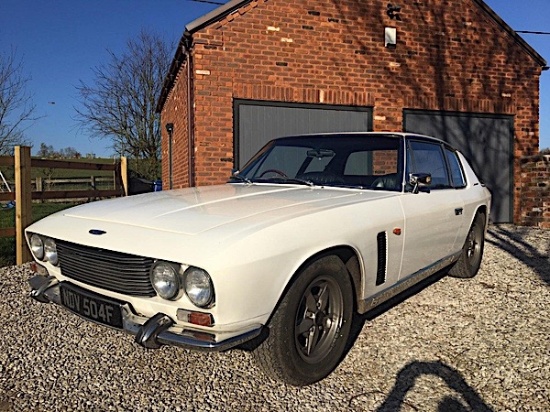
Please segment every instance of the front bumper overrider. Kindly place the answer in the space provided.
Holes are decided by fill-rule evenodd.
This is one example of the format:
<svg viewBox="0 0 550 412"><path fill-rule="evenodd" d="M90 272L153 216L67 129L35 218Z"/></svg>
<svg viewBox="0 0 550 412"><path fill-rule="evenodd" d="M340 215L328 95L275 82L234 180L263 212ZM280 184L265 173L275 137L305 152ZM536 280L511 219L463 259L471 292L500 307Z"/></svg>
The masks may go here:
<svg viewBox="0 0 550 412"><path fill-rule="evenodd" d="M195 350L208 351L223 351L234 347L258 337L262 331L261 327L239 335L217 342L215 334L176 328L174 320L164 313L159 313L149 318L140 316L133 313L130 305L126 303L122 307L122 330L135 336L135 342L146 348L155 349L164 345L177 346ZM41 303L53 303L65 307L61 304L60 289L60 282L53 276L36 275L28 280L31 287L30 296ZM92 322L93 320L85 318Z"/></svg>

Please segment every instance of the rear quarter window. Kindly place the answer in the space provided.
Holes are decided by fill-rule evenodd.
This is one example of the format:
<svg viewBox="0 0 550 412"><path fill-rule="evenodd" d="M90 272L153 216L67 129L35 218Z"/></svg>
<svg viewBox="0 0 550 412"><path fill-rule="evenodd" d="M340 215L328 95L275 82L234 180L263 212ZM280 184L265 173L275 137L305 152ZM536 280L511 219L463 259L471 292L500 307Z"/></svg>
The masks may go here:
<svg viewBox="0 0 550 412"><path fill-rule="evenodd" d="M453 187L458 188L463 188L467 185L464 176L464 174L461 163L456 152L446 148L445 153L449 166L451 174L451 182Z"/></svg>

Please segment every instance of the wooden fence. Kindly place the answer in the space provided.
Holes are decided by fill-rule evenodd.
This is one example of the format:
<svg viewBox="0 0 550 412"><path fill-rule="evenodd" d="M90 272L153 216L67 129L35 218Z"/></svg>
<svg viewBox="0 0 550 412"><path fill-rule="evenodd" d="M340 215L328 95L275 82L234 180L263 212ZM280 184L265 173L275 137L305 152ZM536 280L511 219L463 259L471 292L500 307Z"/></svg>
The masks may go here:
<svg viewBox="0 0 550 412"><path fill-rule="evenodd" d="M14 166L14 191L0 193L0 201L15 201L15 228L0 228L0 237L15 237L16 245L16 265L30 261L32 257L27 247L24 235L24 229L32 223L32 200L70 199L98 198L124 196L128 194L128 184L127 161L123 156L119 162L111 164L87 163L78 161L58 160L31 158L30 147L16 146L14 157L8 156L0 156L0 166ZM32 191L31 168L64 169L103 171L112 171L115 184L113 189L99 190L93 188L85 190L68 190Z"/></svg>

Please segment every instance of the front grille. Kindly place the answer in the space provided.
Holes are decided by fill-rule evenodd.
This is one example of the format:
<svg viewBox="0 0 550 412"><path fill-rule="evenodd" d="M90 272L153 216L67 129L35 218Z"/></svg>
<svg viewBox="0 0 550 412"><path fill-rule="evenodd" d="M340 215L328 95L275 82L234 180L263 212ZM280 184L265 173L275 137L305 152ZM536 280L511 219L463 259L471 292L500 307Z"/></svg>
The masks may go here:
<svg viewBox="0 0 550 412"><path fill-rule="evenodd" d="M149 272L154 260L149 258L84 246L63 241L56 241L61 272L65 276L93 286L124 294L136 296L155 296L156 294L150 282Z"/></svg>

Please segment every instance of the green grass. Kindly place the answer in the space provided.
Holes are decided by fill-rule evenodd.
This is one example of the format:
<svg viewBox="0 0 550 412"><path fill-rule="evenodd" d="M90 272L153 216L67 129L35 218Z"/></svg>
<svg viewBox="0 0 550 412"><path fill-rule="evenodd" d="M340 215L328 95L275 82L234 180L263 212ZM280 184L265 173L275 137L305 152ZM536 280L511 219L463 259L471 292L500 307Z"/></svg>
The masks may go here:
<svg viewBox="0 0 550 412"><path fill-rule="evenodd" d="M56 212L75 205L75 203L37 203L32 205L32 217L33 222ZM14 265L16 260L15 251L15 238L11 237L6 238L0 238L0 267ZM15 227L15 208L10 209L0 209L0 228L4 228Z"/></svg>

